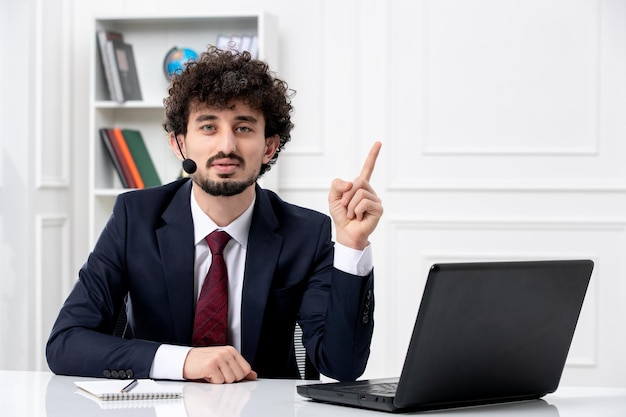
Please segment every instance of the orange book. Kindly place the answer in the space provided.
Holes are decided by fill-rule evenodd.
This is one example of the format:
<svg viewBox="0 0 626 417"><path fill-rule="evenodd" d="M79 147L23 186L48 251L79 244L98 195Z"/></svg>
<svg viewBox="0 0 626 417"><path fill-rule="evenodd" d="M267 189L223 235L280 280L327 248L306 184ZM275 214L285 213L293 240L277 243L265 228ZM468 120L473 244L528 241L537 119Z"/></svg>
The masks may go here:
<svg viewBox="0 0 626 417"><path fill-rule="evenodd" d="M124 158L130 170L133 179L137 188L145 188L145 186L138 169L136 164L131 154L122 132L121 128L114 128L113 132L121 151Z"/></svg>

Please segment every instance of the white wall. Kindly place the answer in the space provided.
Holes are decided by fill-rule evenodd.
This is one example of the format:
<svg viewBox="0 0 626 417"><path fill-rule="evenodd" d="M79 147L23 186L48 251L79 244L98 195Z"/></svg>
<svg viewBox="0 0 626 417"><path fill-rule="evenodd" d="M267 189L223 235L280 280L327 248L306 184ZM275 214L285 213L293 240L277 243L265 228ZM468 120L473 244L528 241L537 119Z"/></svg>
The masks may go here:
<svg viewBox="0 0 626 417"><path fill-rule="evenodd" d="M73 214L70 175L73 161L70 150L71 142L69 127L72 120L71 105L68 97L71 48L67 28L71 26L67 1L47 2L43 0L11 1L1 0L0 5L0 87L0 117L2 152L0 160L0 332L2 339L0 346L0 369L42 369L46 367L43 352L45 342L56 314L70 287L75 269L70 267L72 256L70 249L73 243L70 238L71 218Z"/></svg>
<svg viewBox="0 0 626 417"><path fill-rule="evenodd" d="M286 0L223 2L153 1L149 13L168 15L265 9L278 17L281 42L280 74L297 90L294 139L280 159L280 191L285 199L326 212L326 191L333 177L353 178L373 140L383 140L384 147L372 182L384 200L386 215L372 239L375 248L377 313L372 355L366 377L398 374L428 267L433 261L589 257L597 263L562 384L626 386L625 281L626 226L626 117L626 4L621 0L391 0L386 2L363 0L293 2ZM49 14L56 2L66 12L57 27L47 21L43 34L61 36L62 71L54 75L70 87L60 110L44 99L44 112L57 111L62 129L66 122L72 152L71 206L60 205L59 213L71 213L69 274L58 264L52 265L58 287L66 291L88 253L86 219L81 198L87 194L86 167L88 123L88 59L93 40L90 20L101 15L123 16L145 13L144 1L116 0L97 2L58 0L45 2ZM23 276L8 277L7 246L17 259L34 259L25 253L36 233L16 234L15 229L31 230L36 213L14 221L5 199L19 192L7 186L22 177L6 164L31 159L6 148L10 136L4 135L0 177L0 229L3 251L0 261L3 312L21 298L18 291L8 292ZM37 352L4 347L0 351L0 368L38 368ZM46 325L34 312L42 310L28 301L25 318L13 322L1 317L2 331ZM13 130L12 147L36 127L25 113L29 102L14 114L28 127ZM35 19L43 1L31 0L32 9L19 8L18 23ZM41 300L50 316L62 299L58 291ZM26 61L41 66L45 48ZM40 340L29 332L20 338L20 343ZM26 185L28 195L38 194L32 181ZM28 197L17 197L20 204L32 203ZM21 75L20 83L33 79L32 75ZM70 36L61 34L70 21ZM48 93L53 86L45 83L40 86ZM54 58L46 54L46 68ZM48 46L48 35L38 39Z"/></svg>

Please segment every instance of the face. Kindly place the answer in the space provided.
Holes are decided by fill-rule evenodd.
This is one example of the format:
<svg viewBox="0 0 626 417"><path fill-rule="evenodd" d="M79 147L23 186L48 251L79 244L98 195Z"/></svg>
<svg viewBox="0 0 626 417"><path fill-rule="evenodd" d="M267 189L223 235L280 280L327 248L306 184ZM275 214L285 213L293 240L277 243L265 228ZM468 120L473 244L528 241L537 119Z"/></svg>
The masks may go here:
<svg viewBox="0 0 626 417"><path fill-rule="evenodd" d="M199 169L192 175L193 181L207 193L214 196L231 196L240 194L255 184L260 172L261 165L268 162L273 155L278 144L278 137L265 138L265 120L261 113L240 102L236 102L232 107L220 110L202 105L193 109L189 116L187 134L183 142L182 135L178 138L183 146L185 156L195 161Z"/></svg>

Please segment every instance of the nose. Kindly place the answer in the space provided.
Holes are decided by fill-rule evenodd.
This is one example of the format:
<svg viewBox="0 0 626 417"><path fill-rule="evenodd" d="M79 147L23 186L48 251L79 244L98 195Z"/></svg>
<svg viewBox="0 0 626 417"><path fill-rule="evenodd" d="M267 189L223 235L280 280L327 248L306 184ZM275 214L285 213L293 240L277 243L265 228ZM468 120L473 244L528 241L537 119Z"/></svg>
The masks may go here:
<svg viewBox="0 0 626 417"><path fill-rule="evenodd" d="M237 147L236 141L236 137L232 131L222 131L218 136L218 148L217 150L227 154L231 153L236 151Z"/></svg>

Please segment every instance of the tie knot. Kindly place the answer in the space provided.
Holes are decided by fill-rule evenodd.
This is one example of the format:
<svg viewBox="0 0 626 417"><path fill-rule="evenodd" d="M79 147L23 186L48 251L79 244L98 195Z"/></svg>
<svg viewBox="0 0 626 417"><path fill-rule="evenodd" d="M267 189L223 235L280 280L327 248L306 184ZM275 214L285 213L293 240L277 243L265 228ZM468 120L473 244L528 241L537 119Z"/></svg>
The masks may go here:
<svg viewBox="0 0 626 417"><path fill-rule="evenodd" d="M221 255L225 246L231 238L229 234L223 231L219 230L215 230L206 237L206 240L211 251L212 255Z"/></svg>

